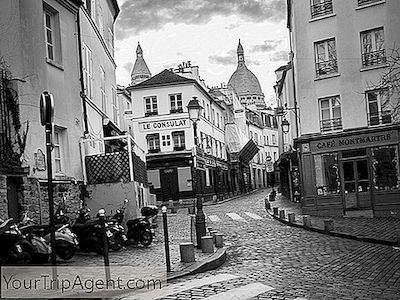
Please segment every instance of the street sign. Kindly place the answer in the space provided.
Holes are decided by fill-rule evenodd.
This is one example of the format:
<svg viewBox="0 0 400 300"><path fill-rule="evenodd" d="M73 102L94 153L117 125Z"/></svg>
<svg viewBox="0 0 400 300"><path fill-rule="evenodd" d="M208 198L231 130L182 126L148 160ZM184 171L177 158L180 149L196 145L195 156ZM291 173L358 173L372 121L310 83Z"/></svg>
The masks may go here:
<svg viewBox="0 0 400 300"><path fill-rule="evenodd" d="M272 157L271 156L267 156L266 159L268 162L272 161Z"/></svg>
<svg viewBox="0 0 400 300"><path fill-rule="evenodd" d="M266 164L266 171L269 172L274 172L274 168L273 163L272 161L267 161Z"/></svg>

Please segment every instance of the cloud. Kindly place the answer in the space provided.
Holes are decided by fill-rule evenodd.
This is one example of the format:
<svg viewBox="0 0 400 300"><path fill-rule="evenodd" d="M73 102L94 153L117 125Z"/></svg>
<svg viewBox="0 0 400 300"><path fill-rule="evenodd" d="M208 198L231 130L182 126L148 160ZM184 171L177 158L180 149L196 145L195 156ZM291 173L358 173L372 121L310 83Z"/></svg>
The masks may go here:
<svg viewBox="0 0 400 300"><path fill-rule="evenodd" d="M133 63L131 62L129 62L125 64L124 63L123 67L127 72L131 72L132 71Z"/></svg>
<svg viewBox="0 0 400 300"><path fill-rule="evenodd" d="M164 25L169 23L176 24L207 24L214 16L228 16L235 15L247 21L258 22L263 22L268 20L274 22L279 22L285 19L285 0L279 0L197 0L127 0L121 6L121 11L117 20L116 27L116 39L122 39L132 34L137 34L144 31L161 29Z"/></svg>
<svg viewBox="0 0 400 300"><path fill-rule="evenodd" d="M208 57L208 61L213 64L226 65L236 65L237 63L237 55L236 50L231 49L233 50L229 50L227 54L223 55L213 55ZM262 65L260 64L262 63L257 60L252 59L248 57L245 57L245 61L246 65L257 65L255 66Z"/></svg>
<svg viewBox="0 0 400 300"><path fill-rule="evenodd" d="M255 45L250 48L250 52L267 52L275 50L282 42L282 40L265 40L263 44L259 45Z"/></svg>
<svg viewBox="0 0 400 300"><path fill-rule="evenodd" d="M287 62L289 58L288 55L288 51L278 51L276 52L275 52L271 55L270 60L276 62L280 61L284 61Z"/></svg>
<svg viewBox="0 0 400 300"><path fill-rule="evenodd" d="M177 64L175 63L170 63L162 66L164 67L162 68L167 69L176 68L177 66Z"/></svg>
<svg viewBox="0 0 400 300"><path fill-rule="evenodd" d="M224 27L225 29L230 30L234 29L240 26L240 24L238 23L233 23L231 24L230 24Z"/></svg>

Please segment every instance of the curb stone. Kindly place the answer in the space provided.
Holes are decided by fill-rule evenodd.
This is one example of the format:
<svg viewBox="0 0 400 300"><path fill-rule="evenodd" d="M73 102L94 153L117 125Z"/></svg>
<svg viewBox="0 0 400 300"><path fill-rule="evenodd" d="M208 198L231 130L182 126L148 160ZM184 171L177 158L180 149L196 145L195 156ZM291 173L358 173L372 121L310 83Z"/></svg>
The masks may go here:
<svg viewBox="0 0 400 300"><path fill-rule="evenodd" d="M246 193L237 195L230 198L225 199L221 201L215 202L209 202L203 203L203 206L209 206L222 204L227 202L231 201L240 197L247 196L260 191L260 189L255 189Z"/></svg>
<svg viewBox="0 0 400 300"><path fill-rule="evenodd" d="M345 238L360 241L378 244L390 246L398 246L399 244L398 242L378 239L353 235L335 231L327 232L323 229L312 227L305 227L304 225L297 223L290 223L289 221L281 219L277 216L273 215L273 214L270 210L266 210L266 211L270 216L276 220L277 220L286 225L294 227L301 228L305 230L316 232L337 237Z"/></svg>

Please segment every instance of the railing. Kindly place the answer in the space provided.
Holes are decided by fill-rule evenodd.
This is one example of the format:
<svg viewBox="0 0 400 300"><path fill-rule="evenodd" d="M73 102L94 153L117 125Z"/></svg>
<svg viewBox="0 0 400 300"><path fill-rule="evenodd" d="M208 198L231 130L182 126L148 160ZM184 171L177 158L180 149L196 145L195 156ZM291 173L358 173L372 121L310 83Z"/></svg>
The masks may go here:
<svg viewBox="0 0 400 300"><path fill-rule="evenodd" d="M366 67L386 63L386 58L385 49L381 49L383 50L374 51L362 54L362 63L363 67Z"/></svg>
<svg viewBox="0 0 400 300"><path fill-rule="evenodd" d="M329 0L324 2L311 5L311 17L314 18L325 15L333 13L333 9L332 0Z"/></svg>
<svg viewBox="0 0 400 300"><path fill-rule="evenodd" d="M383 1L381 0L358 0L358 6L361 6L376 2Z"/></svg>
<svg viewBox="0 0 400 300"><path fill-rule="evenodd" d="M338 67L336 58L331 60L319 62L316 63L316 73L317 77L318 77L329 74L336 73L338 72Z"/></svg>
<svg viewBox="0 0 400 300"><path fill-rule="evenodd" d="M369 113L368 116L368 125L372 126L384 124L391 124L392 122L392 113L389 109L388 111L380 111L373 113Z"/></svg>
<svg viewBox="0 0 400 300"><path fill-rule="evenodd" d="M340 118L336 118L332 119L320 120L320 128L321 132L333 131L338 130L342 130L342 119Z"/></svg>

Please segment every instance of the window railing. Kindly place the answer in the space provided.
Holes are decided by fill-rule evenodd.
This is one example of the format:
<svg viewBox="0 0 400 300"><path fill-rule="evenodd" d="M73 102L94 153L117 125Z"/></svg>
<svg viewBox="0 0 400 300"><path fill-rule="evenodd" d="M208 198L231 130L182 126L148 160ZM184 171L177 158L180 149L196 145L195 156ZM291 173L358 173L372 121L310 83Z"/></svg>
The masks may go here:
<svg viewBox="0 0 400 300"><path fill-rule="evenodd" d="M363 67L365 67L382 64L386 63L386 58L385 49L381 49L383 50L374 51L362 54L362 63Z"/></svg>
<svg viewBox="0 0 400 300"><path fill-rule="evenodd" d="M342 119L340 118L336 118L332 119L320 120L320 126L321 132L333 131L338 130L342 130Z"/></svg>
<svg viewBox="0 0 400 300"><path fill-rule="evenodd" d="M321 16L327 15L333 13L333 8L332 1L330 0L324 2L311 5L311 17L314 18Z"/></svg>
<svg viewBox="0 0 400 300"><path fill-rule="evenodd" d="M145 117L151 116L154 115L158 115L158 111L148 111L145 113Z"/></svg>
<svg viewBox="0 0 400 300"><path fill-rule="evenodd" d="M361 6L376 2L383 1L381 0L358 0L358 6Z"/></svg>
<svg viewBox="0 0 400 300"><path fill-rule="evenodd" d="M317 77L339 72L338 71L338 67L336 58L331 60L319 62L316 63L316 73Z"/></svg>
<svg viewBox="0 0 400 300"><path fill-rule="evenodd" d="M178 108L174 109L170 109L170 113L182 113L183 112L183 108Z"/></svg>
<svg viewBox="0 0 400 300"><path fill-rule="evenodd" d="M180 151L185 150L185 145L181 145L183 146L174 146L174 151Z"/></svg>
<svg viewBox="0 0 400 300"><path fill-rule="evenodd" d="M149 151L147 152L152 153L159 153L160 152L160 148L152 148L154 149L149 149Z"/></svg>
<svg viewBox="0 0 400 300"><path fill-rule="evenodd" d="M380 111L373 113L369 113L368 116L368 125L371 126L379 125L384 124L391 124L392 122L392 112L389 110L385 110L387 111Z"/></svg>

